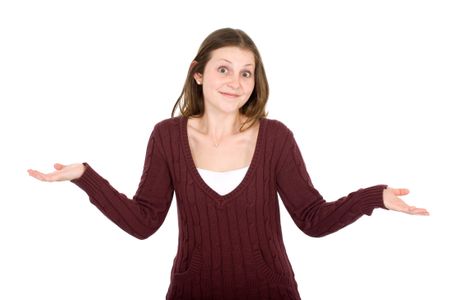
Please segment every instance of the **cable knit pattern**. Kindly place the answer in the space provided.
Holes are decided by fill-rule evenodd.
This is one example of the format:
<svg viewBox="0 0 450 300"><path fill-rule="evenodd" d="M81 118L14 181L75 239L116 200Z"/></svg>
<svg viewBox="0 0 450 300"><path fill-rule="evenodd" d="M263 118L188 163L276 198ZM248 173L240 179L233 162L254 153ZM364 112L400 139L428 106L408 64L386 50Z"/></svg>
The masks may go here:
<svg viewBox="0 0 450 300"><path fill-rule="evenodd" d="M308 235L318 237L334 232L355 221L363 215L371 215L374 208L383 208L382 192L386 185L378 185L358 190L333 202L327 202L314 187L308 174L300 151L293 134L282 122L272 119L261 119L255 151L248 170L240 184L228 194L220 195L205 183L196 168L189 146L187 131L187 117L177 117L164 120L156 124L149 138L141 180L134 196L131 200L116 190L85 161L86 170L81 177L71 181L87 193L91 202L106 216L125 231L139 239L144 239L152 235L162 224L170 207L174 192L176 196L179 230L179 242L171 273L171 280L166 299L282 299L299 300L298 286L285 249L281 232L278 195L299 228Z"/></svg>

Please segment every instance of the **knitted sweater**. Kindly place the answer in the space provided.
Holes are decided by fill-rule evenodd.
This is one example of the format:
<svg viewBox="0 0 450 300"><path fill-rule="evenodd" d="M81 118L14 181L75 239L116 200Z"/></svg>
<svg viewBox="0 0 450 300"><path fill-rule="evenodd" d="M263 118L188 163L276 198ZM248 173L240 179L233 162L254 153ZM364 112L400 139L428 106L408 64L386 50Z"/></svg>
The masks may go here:
<svg viewBox="0 0 450 300"><path fill-rule="evenodd" d="M218 194L204 182L197 170L189 147L187 131L187 118L180 116L161 121L154 126L148 142L142 176L136 192L132 199L117 191L85 161L86 169L82 176L71 181L86 192L90 200L103 214L128 233L140 239L148 238L161 226L169 209L175 192L177 205L179 236L178 249L171 272L171 280L166 299L300 299L298 288L291 265L287 256L281 232L278 194L297 226L307 235L318 237L332 233L355 221L363 215L371 215L374 208L383 208L382 192L386 185L378 185L358 190L333 202L326 202L314 187L308 174L300 151L291 130L278 120L265 118L261 119L255 150L250 165L244 178L236 188L223 196Z"/></svg>

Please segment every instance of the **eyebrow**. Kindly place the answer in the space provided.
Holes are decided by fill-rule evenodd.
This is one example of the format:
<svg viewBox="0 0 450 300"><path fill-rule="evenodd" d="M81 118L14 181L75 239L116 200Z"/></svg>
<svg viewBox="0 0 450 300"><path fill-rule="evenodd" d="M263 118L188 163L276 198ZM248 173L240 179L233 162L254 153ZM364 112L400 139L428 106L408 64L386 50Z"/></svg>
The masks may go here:
<svg viewBox="0 0 450 300"><path fill-rule="evenodd" d="M232 62L226 59L222 58L218 60L223 60L231 64L234 64ZM247 65L243 65L246 66L254 66L254 64L245 64Z"/></svg>

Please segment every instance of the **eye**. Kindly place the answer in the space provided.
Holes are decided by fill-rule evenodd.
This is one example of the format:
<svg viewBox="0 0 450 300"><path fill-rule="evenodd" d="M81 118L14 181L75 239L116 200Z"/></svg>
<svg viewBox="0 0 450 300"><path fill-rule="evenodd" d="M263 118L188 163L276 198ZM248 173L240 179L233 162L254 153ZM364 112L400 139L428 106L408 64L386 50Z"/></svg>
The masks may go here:
<svg viewBox="0 0 450 300"><path fill-rule="evenodd" d="M245 71L242 73L243 77L248 78L250 78L252 75L253 74L249 71Z"/></svg>
<svg viewBox="0 0 450 300"><path fill-rule="evenodd" d="M226 67L222 66L218 68L218 72L222 74L226 74L228 71L228 69Z"/></svg>

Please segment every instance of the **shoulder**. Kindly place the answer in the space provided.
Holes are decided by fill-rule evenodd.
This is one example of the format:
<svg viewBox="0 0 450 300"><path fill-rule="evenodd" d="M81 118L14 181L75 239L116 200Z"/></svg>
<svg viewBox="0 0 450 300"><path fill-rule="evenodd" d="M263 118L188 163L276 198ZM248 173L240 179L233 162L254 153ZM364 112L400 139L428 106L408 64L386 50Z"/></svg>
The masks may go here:
<svg viewBox="0 0 450 300"><path fill-rule="evenodd" d="M164 119L159 121L155 124L155 128L157 128L160 130L170 129L174 128L178 128L179 124L180 124L181 116L176 116L178 117L173 117Z"/></svg>
<svg viewBox="0 0 450 300"><path fill-rule="evenodd" d="M267 143L274 145L274 151L279 151L281 154L286 149L290 148L297 143L295 139L293 131L284 123L277 119L264 118L266 119L262 122L265 122L266 127L265 133L264 135Z"/></svg>
<svg viewBox="0 0 450 300"><path fill-rule="evenodd" d="M153 129L150 132L149 141L153 141L155 143L162 153L165 153L171 149L173 145L179 144L180 134L180 130L179 130L181 122L181 117L177 116L178 117L174 117L163 119L154 123Z"/></svg>
<svg viewBox="0 0 450 300"><path fill-rule="evenodd" d="M265 124L266 130L266 134L269 136L277 136L283 138L285 138L292 133L291 129L281 121L277 119L267 118L262 119Z"/></svg>
<svg viewBox="0 0 450 300"><path fill-rule="evenodd" d="M153 132L158 135L164 136L168 136L173 135L173 133L179 132L180 123L181 119L181 116L176 116L178 117L173 117L164 119L159 121L154 125Z"/></svg>
<svg viewBox="0 0 450 300"><path fill-rule="evenodd" d="M181 118L182 117L178 116L176 117L166 118L155 123L153 128L150 132L150 139L153 139L164 148L166 146L171 143L174 138L178 140L179 136L180 130L179 131Z"/></svg>

